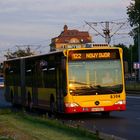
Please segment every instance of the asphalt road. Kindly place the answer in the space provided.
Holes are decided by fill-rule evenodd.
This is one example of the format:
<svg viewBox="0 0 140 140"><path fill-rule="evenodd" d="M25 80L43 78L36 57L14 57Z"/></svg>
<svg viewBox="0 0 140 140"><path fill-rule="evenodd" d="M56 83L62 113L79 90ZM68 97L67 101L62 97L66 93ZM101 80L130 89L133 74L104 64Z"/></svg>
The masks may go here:
<svg viewBox="0 0 140 140"><path fill-rule="evenodd" d="M77 124L90 130L95 132L98 130L99 133L103 133L111 135L113 137L115 136L120 137L127 140L140 140L140 96L127 96L127 110L122 112L112 112L110 117L108 118L104 118L99 114L92 113L88 114L82 114L73 116L66 118L63 119L66 121L68 121L72 123L73 124ZM113 139L116 140L116 138Z"/></svg>
<svg viewBox="0 0 140 140"><path fill-rule="evenodd" d="M128 140L140 140L140 97L135 97L128 96L127 99L127 110L123 112L112 112L110 118L98 118L98 116L96 117L85 120L85 124L88 128L90 125L90 128L109 134L117 136L124 138Z"/></svg>
<svg viewBox="0 0 140 140"><path fill-rule="evenodd" d="M140 96L127 96L127 110L122 112L112 112L110 117L108 118L104 118L99 114L92 114L94 113L87 114L83 114L73 115L65 117L62 117L61 119L69 123L75 124L93 131L99 130L99 134L101 132L109 134L113 136L117 136L128 140L140 140ZM9 107L12 105L8 103L7 103L4 98L3 95L3 89L0 89L0 108Z"/></svg>

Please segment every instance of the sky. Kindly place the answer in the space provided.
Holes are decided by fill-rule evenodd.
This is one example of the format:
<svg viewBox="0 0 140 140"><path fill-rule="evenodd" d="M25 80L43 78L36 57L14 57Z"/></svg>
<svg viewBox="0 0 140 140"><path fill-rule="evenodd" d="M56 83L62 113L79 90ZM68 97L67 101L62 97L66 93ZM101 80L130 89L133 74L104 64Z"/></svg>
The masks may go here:
<svg viewBox="0 0 140 140"><path fill-rule="evenodd" d="M126 13L127 9L126 7L129 5L131 0L0 0L0 59L3 59L3 55L8 51L13 51L17 49L17 46L24 47L27 45L31 45L31 49L40 53L49 52L49 46L51 39L59 35L63 29L64 25L67 24L69 29L77 29L81 31L88 31L93 37L93 41L96 43L101 42L99 43L104 43L104 39L99 35L91 28L85 24L85 21L90 22L98 22L98 23L102 22L102 24L97 24L97 26L93 25L92 26L102 33L102 29L104 28L104 22L106 21L113 22L110 25L111 32L113 33L122 25L119 23L125 22L128 17ZM113 36L111 42L112 44L123 43L127 45L134 43L131 37L126 34L131 31L128 23L118 30L117 34Z"/></svg>

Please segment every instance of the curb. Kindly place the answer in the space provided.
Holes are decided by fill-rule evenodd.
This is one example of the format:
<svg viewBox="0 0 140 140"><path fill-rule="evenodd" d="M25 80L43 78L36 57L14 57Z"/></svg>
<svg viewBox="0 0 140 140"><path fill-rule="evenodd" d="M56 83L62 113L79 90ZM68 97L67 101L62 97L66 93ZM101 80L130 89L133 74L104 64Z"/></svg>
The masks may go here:
<svg viewBox="0 0 140 140"><path fill-rule="evenodd" d="M132 90L126 90L126 94L137 95L139 96L140 95L140 91Z"/></svg>
<svg viewBox="0 0 140 140"><path fill-rule="evenodd" d="M113 135L111 135L104 133L100 132L99 137L100 138L104 140L125 140L127 139L123 138Z"/></svg>

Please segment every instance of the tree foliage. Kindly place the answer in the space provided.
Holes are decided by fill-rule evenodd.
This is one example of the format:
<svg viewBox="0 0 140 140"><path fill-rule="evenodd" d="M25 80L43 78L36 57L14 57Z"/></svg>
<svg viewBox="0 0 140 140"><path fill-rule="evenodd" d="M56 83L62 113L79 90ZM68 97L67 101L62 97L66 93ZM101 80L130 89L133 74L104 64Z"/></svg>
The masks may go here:
<svg viewBox="0 0 140 140"><path fill-rule="evenodd" d="M27 56L34 55L34 52L31 52L31 50L28 46L25 50L21 49L18 48L18 50L13 52L8 51L7 54L3 55L8 59L13 59L14 58Z"/></svg>
<svg viewBox="0 0 140 140"><path fill-rule="evenodd" d="M138 52L137 54L138 50L138 47L135 45L131 45L128 47L123 44L117 44L119 45L115 45L115 47L119 47L123 49L123 60L128 62L128 67L129 73L131 71L133 66L133 62L137 62L138 60Z"/></svg>
<svg viewBox="0 0 140 140"><path fill-rule="evenodd" d="M119 44L114 46L119 47L123 49L123 60L125 61L129 61L130 59L130 52L128 47L127 47L123 44Z"/></svg>
<svg viewBox="0 0 140 140"><path fill-rule="evenodd" d="M129 17L130 25L133 26L139 27L140 25L140 0L132 0L130 4L127 8L127 13Z"/></svg>
<svg viewBox="0 0 140 140"><path fill-rule="evenodd" d="M127 12L129 19L130 24L133 28L132 32L131 32L134 40L134 44L132 47L132 44L129 48L129 49L131 53L131 63L139 61L138 60L138 34L140 31L140 0L131 0L131 2L129 6L127 8ZM132 64L131 65L132 67Z"/></svg>
<svg viewBox="0 0 140 140"><path fill-rule="evenodd" d="M132 37L133 35L135 45L138 46L138 33L140 30L140 0L131 0L131 2L129 6L127 8L127 12L129 19L130 24L133 28L132 32L131 33Z"/></svg>

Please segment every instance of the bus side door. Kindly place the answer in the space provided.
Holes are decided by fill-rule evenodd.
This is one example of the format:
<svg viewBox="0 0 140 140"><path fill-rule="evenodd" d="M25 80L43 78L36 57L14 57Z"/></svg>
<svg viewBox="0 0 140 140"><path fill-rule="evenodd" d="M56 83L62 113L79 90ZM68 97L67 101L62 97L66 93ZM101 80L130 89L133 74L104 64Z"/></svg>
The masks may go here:
<svg viewBox="0 0 140 140"><path fill-rule="evenodd" d="M62 113L63 111L64 113L64 92L66 92L66 90L64 89L66 89L65 85L66 81L66 76L65 72L66 74L65 64L66 60L65 62L65 58L62 58L61 63L58 67L57 65L57 69L56 73L57 71L56 77L57 75L57 96L56 94L57 102L57 111Z"/></svg>

